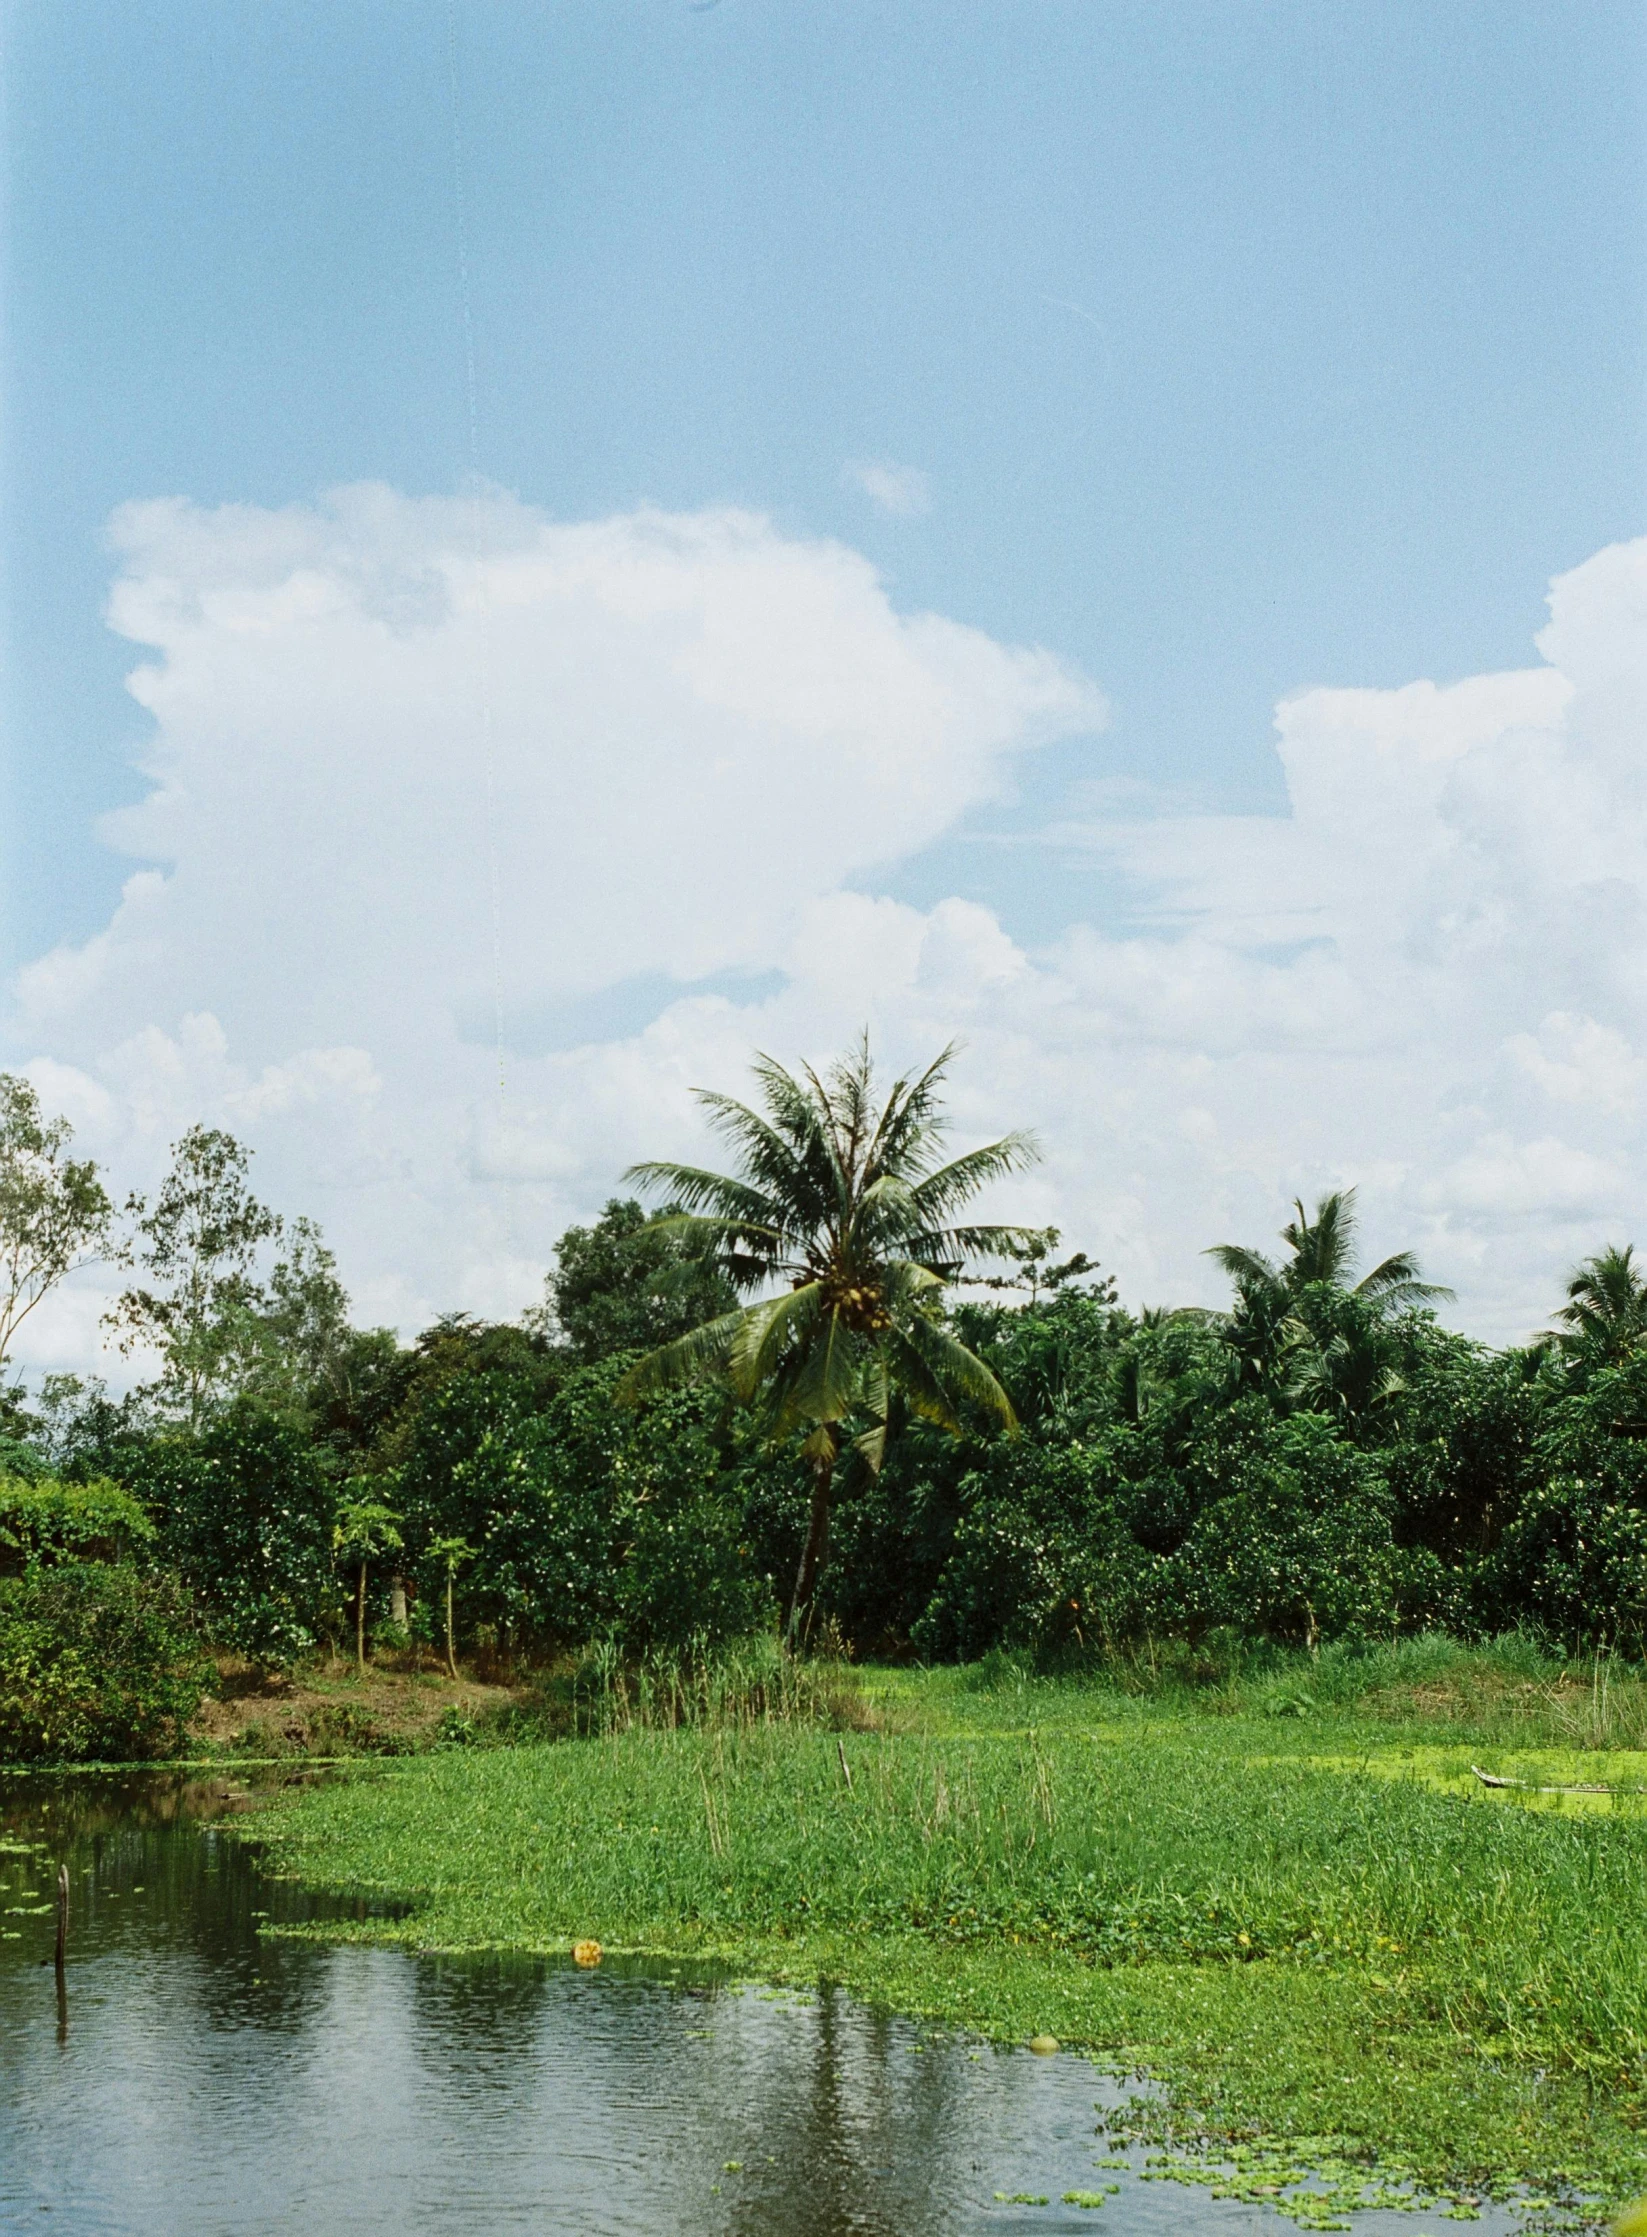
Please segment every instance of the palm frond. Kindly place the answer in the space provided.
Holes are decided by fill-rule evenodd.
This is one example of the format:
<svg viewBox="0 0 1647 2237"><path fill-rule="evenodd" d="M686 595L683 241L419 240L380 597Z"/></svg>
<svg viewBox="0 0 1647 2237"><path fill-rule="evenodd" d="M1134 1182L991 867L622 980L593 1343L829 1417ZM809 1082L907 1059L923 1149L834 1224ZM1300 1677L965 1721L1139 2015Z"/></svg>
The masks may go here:
<svg viewBox="0 0 1647 2237"><path fill-rule="evenodd" d="M1301 1200L1295 1200L1296 1219L1282 1228L1282 1238L1293 1252L1293 1262L1284 1271L1289 1284L1297 1289L1315 1281L1342 1287L1354 1257L1354 1240L1357 1226L1356 1193L1354 1188L1330 1192L1319 1200L1313 1218L1306 1214Z"/></svg>
<svg viewBox="0 0 1647 2237"><path fill-rule="evenodd" d="M1389 1256L1356 1283L1351 1294L1382 1307L1403 1307L1452 1299L1455 1293L1444 1285L1427 1283L1422 1278L1416 1253L1404 1251Z"/></svg>
<svg viewBox="0 0 1647 2237"><path fill-rule="evenodd" d="M628 1167L622 1179L640 1188L665 1193L689 1214L732 1222L750 1231L767 1230L784 1233L789 1224L782 1199L745 1181L705 1169L666 1161L647 1161Z"/></svg>
<svg viewBox="0 0 1647 2237"><path fill-rule="evenodd" d="M1008 1433L1017 1433L1017 1418L1007 1393L988 1365L939 1322L919 1316L902 1325L897 1332L905 1339L943 1390L951 1408L964 1399L995 1415Z"/></svg>
<svg viewBox="0 0 1647 2237"><path fill-rule="evenodd" d="M1211 1257L1230 1278L1239 1285L1245 1282L1260 1287L1277 1286L1281 1280L1278 1269L1258 1251L1242 1246L1220 1244L1208 1248L1201 1254Z"/></svg>
<svg viewBox="0 0 1647 2237"><path fill-rule="evenodd" d="M859 1395L864 1345L838 1312L824 1313L816 1330L788 1374L781 1377L777 1397L777 1432L781 1435L804 1421L831 1422L844 1418Z"/></svg>
<svg viewBox="0 0 1647 2237"><path fill-rule="evenodd" d="M766 1242L774 1253L785 1247L787 1238L777 1226L762 1227L745 1218L687 1212L665 1212L647 1220L635 1236L660 1236L715 1248L728 1248L745 1239L751 1249L759 1242Z"/></svg>
<svg viewBox="0 0 1647 2237"><path fill-rule="evenodd" d="M963 1428L955 1404L941 1380L903 1329L894 1328L882 1338L881 1351L890 1375L908 1405L918 1415L958 1435Z"/></svg>
<svg viewBox="0 0 1647 2237"><path fill-rule="evenodd" d="M885 1348L878 1349L864 1377L864 1400L872 1416L872 1426L855 1440L855 1447L873 1474L878 1474L884 1462L889 1430L891 1386Z"/></svg>
<svg viewBox="0 0 1647 2237"><path fill-rule="evenodd" d="M973 1258L1017 1258L1025 1255L1044 1238L1045 1230L1005 1225L970 1225L924 1232L909 1238L905 1246L909 1255L935 1265L960 1265Z"/></svg>
<svg viewBox="0 0 1647 2237"><path fill-rule="evenodd" d="M750 1398L777 1365L787 1345L803 1341L819 1319L822 1292L815 1280L746 1309L730 1358L734 1384L742 1398Z"/></svg>
<svg viewBox="0 0 1647 2237"><path fill-rule="evenodd" d="M700 1327L644 1356L620 1380L615 1394L621 1403L635 1403L648 1397L659 1396L694 1381L724 1373L749 1308L740 1308Z"/></svg>
<svg viewBox="0 0 1647 2237"><path fill-rule="evenodd" d="M1029 1130L1019 1130L958 1157L925 1176L910 1192L920 1220L927 1224L939 1224L988 1185L1037 1162L1042 1152L1037 1138Z"/></svg>
<svg viewBox="0 0 1647 2237"><path fill-rule="evenodd" d="M936 1093L959 1046L951 1041L917 1077L906 1076L895 1082L867 1146L865 1165L870 1175L893 1174L907 1179L918 1178L944 1132Z"/></svg>
<svg viewBox="0 0 1647 2237"><path fill-rule="evenodd" d="M917 1260L899 1259L888 1262L882 1269L881 1286L888 1305L895 1313L901 1310L921 1310L931 1305L943 1286L943 1278L931 1268Z"/></svg>
<svg viewBox="0 0 1647 2237"><path fill-rule="evenodd" d="M810 1118L806 1099L779 1066L771 1069L782 1077L791 1093L769 1120L735 1099L709 1090L697 1091L697 1100L709 1115L711 1124L731 1143L747 1175L804 1225L812 1225L825 1216L834 1195L828 1162L814 1114ZM769 1090L769 1106L780 1100Z"/></svg>
<svg viewBox="0 0 1647 2237"><path fill-rule="evenodd" d="M753 1228L747 1221L687 1213L665 1214L647 1223L646 1232L702 1246L697 1256L710 1258L718 1271L740 1291L760 1287L776 1277L796 1272L799 1262L787 1255L793 1245L777 1230ZM688 1282L694 1273L690 1260L672 1271Z"/></svg>

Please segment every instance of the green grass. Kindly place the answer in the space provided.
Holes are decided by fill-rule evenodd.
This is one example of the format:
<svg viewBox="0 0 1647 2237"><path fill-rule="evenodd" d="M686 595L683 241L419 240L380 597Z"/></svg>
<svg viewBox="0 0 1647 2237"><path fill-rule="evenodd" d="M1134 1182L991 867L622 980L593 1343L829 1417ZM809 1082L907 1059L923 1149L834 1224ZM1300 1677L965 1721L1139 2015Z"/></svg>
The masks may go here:
<svg viewBox="0 0 1647 2237"><path fill-rule="evenodd" d="M600 1740L433 1755L277 1801L265 1823L286 1868L318 1883L410 1899L412 1915L347 1930L421 1946L559 1949L586 1935L618 1949L724 1958L742 1971L792 1979L834 1978L873 2000L1016 2039L1047 2031L1167 2082L1155 2133L1171 2140L1413 2175L1428 2185L1555 2181L1617 2199L1647 2186L1639 2091L1647 2070L1647 1818L1636 1805L1532 1809L1510 1796L1449 1792L1435 1766L1503 1768L1518 1748L1592 1767L1535 1689L1561 1697L1560 1675L1438 1647L1360 1661L1359 1687L1341 1657L1192 1691L1177 1683L1142 1691L1030 1679L1016 1671L869 1674L864 1685L888 1729L844 1735L791 1725L622 1732Z"/></svg>

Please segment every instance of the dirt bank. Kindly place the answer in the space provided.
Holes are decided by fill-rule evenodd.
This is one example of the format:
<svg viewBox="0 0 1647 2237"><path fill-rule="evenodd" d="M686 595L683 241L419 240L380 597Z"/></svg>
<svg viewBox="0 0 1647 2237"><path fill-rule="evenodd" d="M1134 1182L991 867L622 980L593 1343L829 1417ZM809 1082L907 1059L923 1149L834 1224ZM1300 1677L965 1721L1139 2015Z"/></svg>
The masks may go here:
<svg viewBox="0 0 1647 2237"><path fill-rule="evenodd" d="M369 1663L363 1675L349 1661L321 1662L292 1673L271 1673L226 1656L218 1658L217 1696L206 1702L190 1727L191 1737L211 1749L258 1757L414 1752L444 1737L461 1737L467 1729L509 1707L515 1698L508 1687L461 1676L455 1681L426 1667L421 1673Z"/></svg>

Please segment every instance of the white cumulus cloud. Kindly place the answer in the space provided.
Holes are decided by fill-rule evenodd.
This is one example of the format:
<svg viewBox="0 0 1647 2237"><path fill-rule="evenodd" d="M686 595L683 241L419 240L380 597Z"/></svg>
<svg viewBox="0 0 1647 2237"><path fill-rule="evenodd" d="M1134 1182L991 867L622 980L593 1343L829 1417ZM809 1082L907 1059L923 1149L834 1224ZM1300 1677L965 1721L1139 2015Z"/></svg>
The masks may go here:
<svg viewBox="0 0 1647 2237"><path fill-rule="evenodd" d="M324 1223L364 1313L409 1325L442 1306L513 1313L535 1292L559 1227L599 1206L632 1158L702 1150L693 1085L740 1086L752 1047L821 1059L868 1021L889 1065L963 1037L952 1108L966 1138L1032 1123L1049 1154L1002 1209L1053 1222L1115 1269L1135 1302L1219 1297L1204 1245L1271 1235L1292 1196L1359 1181L1372 1250L1415 1245L1479 1333L1513 1337L1545 1318L1569 1262L1606 1239L1647 1235L1643 1083L1647 1068L1647 541L1610 549L1556 582L1534 666L1446 685L1309 690L1277 710L1288 811L1275 817L1087 816L1043 836L1090 866L1092 917L1031 952L976 900L916 909L877 894L882 872L1010 788L1026 752L1102 725L1101 695L1064 663L932 616L898 614L862 556L729 511L561 524L505 496L417 501L370 487L283 511L149 503L121 513L112 621L147 652L131 686L153 718L148 797L106 827L137 864L107 928L24 969L15 985L11 1045L123 1186L153 1180L170 1140L195 1117L230 1125L256 1146L265 1194ZM87 1342L83 1300L37 1316L36 1358L55 1365ZM626 1030L608 1005L634 999L651 1022Z"/></svg>
<svg viewBox="0 0 1647 2237"><path fill-rule="evenodd" d="M153 720L143 801L106 819L105 837L141 862L103 932L27 965L15 982L12 1045L49 1063L91 1146L141 1182L192 1118L216 1118L259 1144L264 1187L327 1221L360 1280L400 1279L415 1314L457 1296L502 1311L536 1286L555 1223L609 1182L620 1156L593 1182L577 1125L550 1099L553 1070L538 1055L601 990L639 980L667 987L787 968L820 898L931 842L964 810L1008 792L1019 755L1104 722L1102 696L1064 663L933 615L896 613L868 562L839 544L782 535L760 516L725 511L560 524L502 494L424 502L365 486L284 511L147 502L116 515L112 625L147 651L129 686ZM506 1021L501 1090L495 1016Z"/></svg>

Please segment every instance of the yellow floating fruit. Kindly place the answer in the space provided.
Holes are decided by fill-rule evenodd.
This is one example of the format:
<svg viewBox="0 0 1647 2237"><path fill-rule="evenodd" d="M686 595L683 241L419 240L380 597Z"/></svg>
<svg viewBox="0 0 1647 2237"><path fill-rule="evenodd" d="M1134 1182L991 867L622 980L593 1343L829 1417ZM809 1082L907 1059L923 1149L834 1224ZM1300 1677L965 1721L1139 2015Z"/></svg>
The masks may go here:
<svg viewBox="0 0 1647 2237"><path fill-rule="evenodd" d="M572 1949L573 1960L579 1967L592 1968L600 1964L603 1953L602 1946L598 1940L585 1939L575 1942Z"/></svg>
<svg viewBox="0 0 1647 2237"><path fill-rule="evenodd" d="M1647 2237L1647 2198L1637 2202L1624 2210L1613 2225L1615 2237Z"/></svg>
<svg viewBox="0 0 1647 2237"><path fill-rule="evenodd" d="M1030 2039L1028 2047L1036 2055L1051 2055L1057 2053L1061 2046L1058 2038L1049 2034L1038 2034Z"/></svg>

